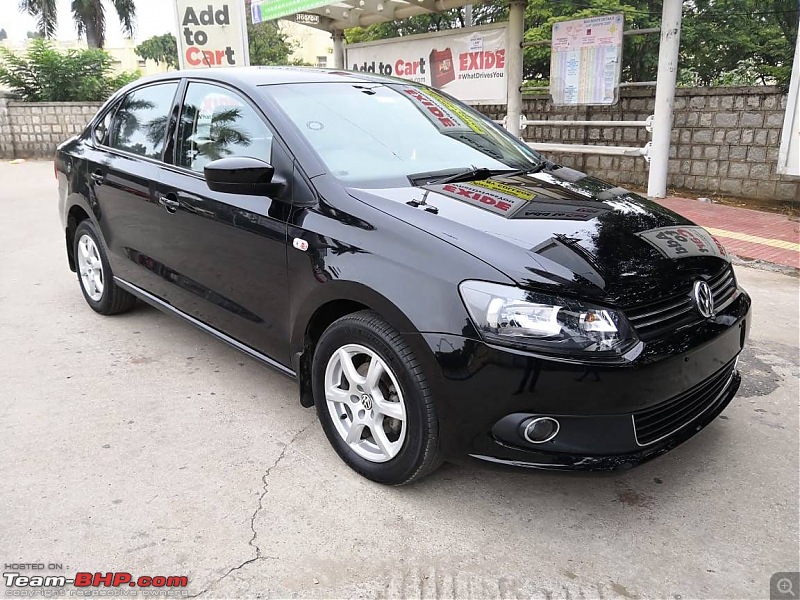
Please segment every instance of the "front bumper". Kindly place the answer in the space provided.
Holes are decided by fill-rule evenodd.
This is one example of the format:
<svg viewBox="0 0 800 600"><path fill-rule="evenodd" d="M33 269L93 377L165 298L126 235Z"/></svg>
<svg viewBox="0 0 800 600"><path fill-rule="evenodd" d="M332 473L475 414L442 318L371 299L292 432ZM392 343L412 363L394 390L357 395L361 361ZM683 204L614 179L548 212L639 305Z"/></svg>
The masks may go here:
<svg viewBox="0 0 800 600"><path fill-rule="evenodd" d="M699 325L676 330L667 338L649 343L634 361L616 365L566 362L493 346L469 338L439 334L421 334L434 356L432 385L436 394L442 452L451 459L467 456L487 461L531 468L601 470L629 468L663 454L696 434L724 410L737 392L741 379L735 367L750 327L750 299L744 291L723 313ZM551 417L559 421L559 433L551 440L535 445L523 437L524 424L534 417Z"/></svg>

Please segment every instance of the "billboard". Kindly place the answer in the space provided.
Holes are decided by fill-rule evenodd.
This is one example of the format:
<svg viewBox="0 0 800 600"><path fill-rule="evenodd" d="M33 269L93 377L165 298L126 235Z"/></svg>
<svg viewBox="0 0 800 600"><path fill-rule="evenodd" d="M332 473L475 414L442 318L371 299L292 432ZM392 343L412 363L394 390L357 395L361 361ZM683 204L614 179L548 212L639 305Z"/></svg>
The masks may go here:
<svg viewBox="0 0 800 600"><path fill-rule="evenodd" d="M507 100L506 69L507 36L505 24L459 29L351 45L345 47L345 64L347 69L399 77L438 88L463 101L474 104L505 104Z"/></svg>
<svg viewBox="0 0 800 600"><path fill-rule="evenodd" d="M284 17L290 15L322 7L333 3L328 0L254 0L251 4L251 12L252 22L255 24ZM319 18L317 15L317 24Z"/></svg>
<svg viewBox="0 0 800 600"><path fill-rule="evenodd" d="M611 105L617 102L621 70L624 18L623 14L613 14L555 23L552 30L550 84L550 92L553 105Z"/></svg>
<svg viewBox="0 0 800 600"><path fill-rule="evenodd" d="M249 62L249 55L244 0L175 0L178 33L177 37L179 66L183 69L218 67L247 66Z"/></svg>

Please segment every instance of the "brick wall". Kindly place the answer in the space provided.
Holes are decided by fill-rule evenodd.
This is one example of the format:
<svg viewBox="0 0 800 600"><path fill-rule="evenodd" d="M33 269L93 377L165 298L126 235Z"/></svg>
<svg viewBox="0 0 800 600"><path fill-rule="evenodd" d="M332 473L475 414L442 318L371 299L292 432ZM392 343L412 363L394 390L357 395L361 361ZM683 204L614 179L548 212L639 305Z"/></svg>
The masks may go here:
<svg viewBox="0 0 800 600"><path fill-rule="evenodd" d="M53 156L56 146L71 136L81 131L100 107L101 103L61 102L23 103L0 95L0 157L5 159L38 157L49 158Z"/></svg>
<svg viewBox="0 0 800 600"><path fill-rule="evenodd" d="M800 179L776 174L777 158L787 98L778 88L762 87L695 88L677 90L669 165L668 187L677 191L687 190L699 195L723 195L763 200L800 201ZM586 120L643 120L653 113L655 89L624 89L619 103L612 107L565 108L552 106L546 96L526 96L523 101L523 112L529 119ZM523 134L526 141L629 146L642 146L652 138L645 128L529 126ZM648 172L647 162L640 157L603 156L584 154L549 154L555 161L616 183L646 188ZM499 119L505 114L506 106L487 106L480 109L492 118Z"/></svg>

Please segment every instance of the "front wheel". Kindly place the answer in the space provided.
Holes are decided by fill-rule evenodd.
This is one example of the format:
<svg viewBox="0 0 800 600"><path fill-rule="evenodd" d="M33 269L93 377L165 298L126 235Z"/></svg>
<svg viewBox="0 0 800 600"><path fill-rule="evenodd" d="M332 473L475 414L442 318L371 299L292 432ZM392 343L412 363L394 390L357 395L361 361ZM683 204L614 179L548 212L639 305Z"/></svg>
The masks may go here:
<svg viewBox="0 0 800 600"><path fill-rule="evenodd" d="M363 311L338 319L322 335L314 355L312 371L314 396L317 413L327 437L339 456L356 472L376 482L393 485L409 483L428 474L441 464L439 454L438 421L432 396L420 364L411 349L396 330L373 312Z"/></svg>

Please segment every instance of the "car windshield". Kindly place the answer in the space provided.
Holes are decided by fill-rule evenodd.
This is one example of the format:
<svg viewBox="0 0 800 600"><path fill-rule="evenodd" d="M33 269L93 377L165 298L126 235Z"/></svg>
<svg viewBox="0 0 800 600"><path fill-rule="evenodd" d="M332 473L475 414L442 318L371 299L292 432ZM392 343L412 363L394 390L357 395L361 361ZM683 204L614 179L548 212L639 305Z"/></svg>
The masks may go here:
<svg viewBox="0 0 800 600"><path fill-rule="evenodd" d="M373 187L385 185L409 185L409 177L414 180L425 174L444 177L473 168L487 169L500 171L533 168L541 162L541 157L522 143L517 141L478 112L437 91L412 84L356 83L300 83L278 86L263 86L264 91L275 100L324 162L331 174L350 185Z"/></svg>

